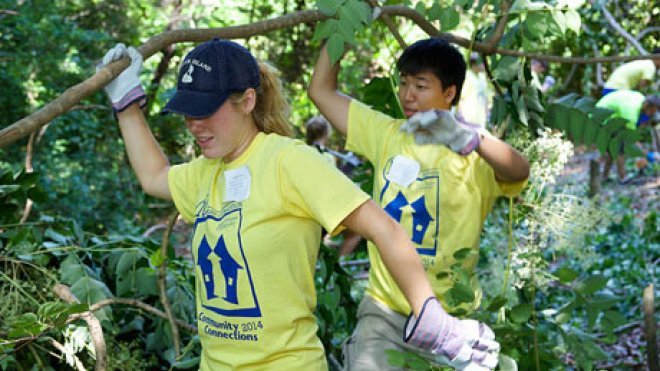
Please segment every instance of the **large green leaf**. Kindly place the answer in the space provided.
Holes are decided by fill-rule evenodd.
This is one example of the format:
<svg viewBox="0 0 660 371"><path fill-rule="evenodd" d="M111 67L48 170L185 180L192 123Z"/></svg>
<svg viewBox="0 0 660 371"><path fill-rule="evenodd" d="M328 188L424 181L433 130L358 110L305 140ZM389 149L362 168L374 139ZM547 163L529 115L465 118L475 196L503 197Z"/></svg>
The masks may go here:
<svg viewBox="0 0 660 371"><path fill-rule="evenodd" d="M528 13L528 14L523 24L525 33L527 37L533 40L538 40L544 37L548 29L549 19L549 13L544 11L536 11Z"/></svg>
<svg viewBox="0 0 660 371"><path fill-rule="evenodd" d="M520 63L517 58L510 56L503 56L497 63L496 69L493 71L493 75L496 80L509 81L516 77L518 70L520 67Z"/></svg>
<svg viewBox="0 0 660 371"><path fill-rule="evenodd" d="M331 17L335 15L337 11L344 1L338 0L316 0L316 7L324 14Z"/></svg>
<svg viewBox="0 0 660 371"><path fill-rule="evenodd" d="M135 286L138 294L139 295L144 297L149 296L157 296L159 293L158 284L157 282L158 278L156 272L152 269L148 267L142 267L135 272L136 282Z"/></svg>
<svg viewBox="0 0 660 371"><path fill-rule="evenodd" d="M517 305L510 310L510 317L513 322L518 323L526 323L531 316L534 308L531 303L523 303Z"/></svg>
<svg viewBox="0 0 660 371"><path fill-rule="evenodd" d="M71 291L81 303L91 305L104 299L112 297L112 294L106 285L102 282L90 277L82 277L71 286ZM101 321L110 320L112 311L110 306L107 306L95 312L96 317Z"/></svg>
<svg viewBox="0 0 660 371"><path fill-rule="evenodd" d="M439 19L441 26L441 31L446 32L452 30L457 27L460 22L460 14L452 7L446 7L441 10Z"/></svg>
<svg viewBox="0 0 660 371"><path fill-rule="evenodd" d="M312 40L315 41L320 41L325 39L329 37L337 31L338 27L337 20L333 19L329 19L318 23L317 23Z"/></svg>
<svg viewBox="0 0 660 371"><path fill-rule="evenodd" d="M334 33L336 34L331 35L327 42L327 48L331 63L333 64L337 62L340 58L344 52L344 40L338 33Z"/></svg>
<svg viewBox="0 0 660 371"><path fill-rule="evenodd" d="M117 276L121 276L131 271L136 271L138 262L142 257L139 251L133 250L127 250L122 253L117 264L115 269L115 273Z"/></svg>
<svg viewBox="0 0 660 371"><path fill-rule="evenodd" d="M586 125L589 123L586 113L574 108L569 108L569 133L575 144L582 144Z"/></svg>
<svg viewBox="0 0 660 371"><path fill-rule="evenodd" d="M80 279L84 277L90 277L97 278L96 274L86 265L81 263L75 254L71 254L66 257L62 262L59 269L60 277L62 282L68 285L72 285Z"/></svg>
<svg viewBox="0 0 660 371"><path fill-rule="evenodd" d="M580 14L574 9L568 9L564 12L564 16L566 27L571 30L578 34L580 33L581 25L582 24Z"/></svg>
<svg viewBox="0 0 660 371"><path fill-rule="evenodd" d="M600 126L595 123L590 118L585 121L585 127L583 135L583 141L585 145L589 146L595 143L599 130Z"/></svg>
<svg viewBox="0 0 660 371"><path fill-rule="evenodd" d="M588 295L594 293L599 290L603 288L607 283L609 279L602 275L592 275L579 282L576 288L576 291L583 295Z"/></svg>

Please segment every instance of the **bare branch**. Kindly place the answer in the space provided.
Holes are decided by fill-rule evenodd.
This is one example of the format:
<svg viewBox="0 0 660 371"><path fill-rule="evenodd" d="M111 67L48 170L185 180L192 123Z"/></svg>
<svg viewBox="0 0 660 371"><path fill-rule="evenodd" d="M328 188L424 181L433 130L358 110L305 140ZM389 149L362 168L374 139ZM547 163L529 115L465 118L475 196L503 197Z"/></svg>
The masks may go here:
<svg viewBox="0 0 660 371"><path fill-rule="evenodd" d="M220 28L177 30L167 31L151 38L138 49L145 60L172 43L193 42L203 42L215 37L227 39L245 38L256 35L262 35L272 31L287 28L302 23L312 23L329 18L319 11L313 10L305 10L266 20L244 25ZM0 130L0 149L24 137L41 126L69 110L81 100L99 90L106 85L128 66L128 58L123 58L101 69L88 79L68 89L58 97L35 112ZM593 58L552 56L541 53L528 53L516 50L500 49L491 50L486 43L477 42L449 33L441 33L423 16L413 9L403 6L386 6L381 8L383 15L400 16L410 19L429 35L442 38L461 46L485 54L497 54L530 58L558 63L587 64L660 58L660 54L636 56L620 56Z"/></svg>
<svg viewBox="0 0 660 371"><path fill-rule="evenodd" d="M121 304L136 307L156 316L166 319L168 318L166 313L156 308L137 299L117 298L108 298L95 303L89 307L89 312L94 312L108 305ZM197 327L189 324L179 319L175 319L175 323L180 327L183 328L192 333L197 333ZM68 321L69 322L82 318L82 314L71 315Z"/></svg>
<svg viewBox="0 0 660 371"><path fill-rule="evenodd" d="M166 280L167 274L166 270L167 266L167 249L169 245L169 237L176 221L178 217L178 212L174 212L170 218L164 233L160 251L162 260L158 272L158 281L160 293L160 300L171 326L173 341L175 349L175 357L178 358L180 354L180 339L177 325L176 325L167 294Z"/></svg>
<svg viewBox="0 0 660 371"><path fill-rule="evenodd" d="M398 31L394 23L389 16L383 15L379 17L390 31L393 35L402 49L406 49L407 45ZM378 0L369 0L370 4L374 10L380 7ZM381 12L381 10L379 9L376 11Z"/></svg>
<svg viewBox="0 0 660 371"><path fill-rule="evenodd" d="M611 13L606 9L606 4L602 3L601 10L611 27L622 36L631 44L637 49L640 54L646 54L648 53L637 40L624 29L619 24Z"/></svg>
<svg viewBox="0 0 660 371"><path fill-rule="evenodd" d="M484 52L484 54L489 54L495 51L500 41L503 36L508 20L510 5L510 1L503 1L501 5L501 9L502 15L496 26L493 34L490 39L486 43L486 48L492 52Z"/></svg>

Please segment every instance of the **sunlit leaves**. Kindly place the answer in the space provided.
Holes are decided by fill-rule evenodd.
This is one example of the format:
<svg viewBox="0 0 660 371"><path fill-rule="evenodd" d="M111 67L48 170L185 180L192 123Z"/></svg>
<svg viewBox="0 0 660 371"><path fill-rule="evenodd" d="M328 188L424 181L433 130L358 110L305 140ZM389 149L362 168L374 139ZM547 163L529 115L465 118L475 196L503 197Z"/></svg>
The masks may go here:
<svg viewBox="0 0 660 371"><path fill-rule="evenodd" d="M634 143L640 139L639 133L626 127L626 120L618 117L611 117L612 111L594 106L594 99L587 97L580 97L576 94L569 94L548 105L547 112L545 116L545 124L549 127L563 131L576 144L595 145L602 154L608 152L613 156L618 156L623 148L625 155L638 155L639 152Z"/></svg>
<svg viewBox="0 0 660 371"><path fill-rule="evenodd" d="M328 52L330 59L333 64L339 60L344 53L346 44L358 44L355 35L362 33L365 28L371 21L371 15L369 6L365 2L358 0L342 0L336 1L324 0L320 0L316 3L318 9L326 15L334 18L329 19L319 23L315 31L313 39L317 41L327 39Z"/></svg>

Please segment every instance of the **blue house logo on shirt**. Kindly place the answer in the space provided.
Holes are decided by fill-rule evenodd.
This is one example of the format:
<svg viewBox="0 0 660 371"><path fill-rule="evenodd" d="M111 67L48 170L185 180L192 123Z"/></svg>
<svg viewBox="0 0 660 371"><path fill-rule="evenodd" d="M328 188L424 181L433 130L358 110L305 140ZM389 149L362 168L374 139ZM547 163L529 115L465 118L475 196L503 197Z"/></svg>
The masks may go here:
<svg viewBox="0 0 660 371"><path fill-rule="evenodd" d="M392 186L392 182L384 178L385 183L380 194L380 202L386 212L394 219L401 224L405 231L411 236L411 241L416 245L417 251L420 255L436 256L438 245L437 237L438 233L439 207L439 177L435 175L426 176L421 174L410 186L403 189ZM427 205L436 206L431 208Z"/></svg>
<svg viewBox="0 0 660 371"><path fill-rule="evenodd" d="M261 313L248 264L246 260L240 235L240 228L242 220L241 209L235 209L217 217L213 215L198 215L195 224L193 243L196 247L195 263L198 268L198 279L201 279L201 305L206 309L225 316L260 317ZM219 237L216 231L221 231ZM195 236L200 236L198 240Z"/></svg>

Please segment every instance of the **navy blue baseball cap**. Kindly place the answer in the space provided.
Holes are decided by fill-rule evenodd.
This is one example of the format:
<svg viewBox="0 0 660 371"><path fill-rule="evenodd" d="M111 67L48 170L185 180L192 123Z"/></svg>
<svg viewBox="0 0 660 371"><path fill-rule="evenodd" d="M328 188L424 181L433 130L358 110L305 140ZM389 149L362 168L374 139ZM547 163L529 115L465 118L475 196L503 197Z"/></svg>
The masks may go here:
<svg viewBox="0 0 660 371"><path fill-rule="evenodd" d="M175 113L194 118L204 118L213 114L226 100L231 94L244 91L248 88L256 88L260 86L259 70L256 60L246 48L234 42L217 38L199 45L187 54L180 67L176 92L163 109L160 114Z"/></svg>

